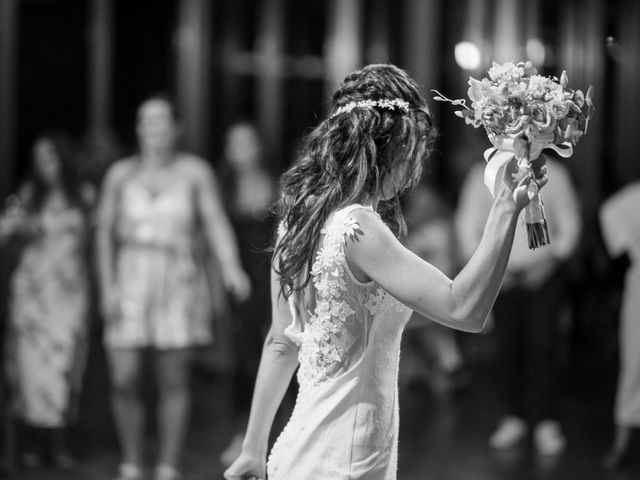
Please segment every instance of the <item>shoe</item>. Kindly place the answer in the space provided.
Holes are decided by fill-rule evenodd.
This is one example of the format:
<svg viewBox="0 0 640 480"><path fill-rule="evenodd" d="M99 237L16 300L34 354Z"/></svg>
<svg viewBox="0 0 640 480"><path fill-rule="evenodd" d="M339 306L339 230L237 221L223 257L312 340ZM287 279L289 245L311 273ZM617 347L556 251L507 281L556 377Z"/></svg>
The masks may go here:
<svg viewBox="0 0 640 480"><path fill-rule="evenodd" d="M58 453L51 456L51 462L54 467L62 469L69 469L73 468L77 465L77 461L71 454L67 453Z"/></svg>
<svg viewBox="0 0 640 480"><path fill-rule="evenodd" d="M44 464L43 456L38 453L31 451L25 451L20 454L20 461L21 465L27 468L41 468Z"/></svg>
<svg viewBox="0 0 640 480"><path fill-rule="evenodd" d="M615 470L624 466L628 463L629 459L628 451L624 450L615 450L615 449L608 452L605 456L602 461L602 467L608 470Z"/></svg>
<svg viewBox="0 0 640 480"><path fill-rule="evenodd" d="M498 427L491 436L489 440L490 446L495 449L500 450L510 449L514 447L522 441L526 435L528 430L527 425L522 419L512 416L506 416L500 423Z"/></svg>
<svg viewBox="0 0 640 480"><path fill-rule="evenodd" d="M182 476L179 471L175 468L169 465L160 465L155 468L154 480L181 480Z"/></svg>
<svg viewBox="0 0 640 480"><path fill-rule="evenodd" d="M566 445L566 439L562 432L558 422L550 420L544 420L536 426L534 434L534 444L539 454L552 456L560 454L564 449Z"/></svg>
<svg viewBox="0 0 640 480"><path fill-rule="evenodd" d="M128 463L124 463L119 466L119 471L118 476L113 480L144 480L144 475L143 470L139 467L135 465Z"/></svg>

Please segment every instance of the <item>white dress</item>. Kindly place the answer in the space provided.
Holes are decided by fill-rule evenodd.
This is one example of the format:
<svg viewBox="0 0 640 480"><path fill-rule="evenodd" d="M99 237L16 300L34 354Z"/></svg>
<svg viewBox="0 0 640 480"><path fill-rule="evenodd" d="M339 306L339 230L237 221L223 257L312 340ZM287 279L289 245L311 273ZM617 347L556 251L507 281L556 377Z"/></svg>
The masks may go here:
<svg viewBox="0 0 640 480"><path fill-rule="evenodd" d="M615 405L615 418L618 425L640 427L640 228L640 218L638 211L640 204L640 181L628 186L608 199L601 208L600 215L603 237L609 253L613 257L628 253L631 264L626 274L620 316L620 372Z"/></svg>
<svg viewBox="0 0 640 480"><path fill-rule="evenodd" d="M311 272L314 293L311 305L303 303L299 294L289 300L294 320L285 332L299 347L299 393L291 418L272 449L267 466L269 480L350 480L354 479L391 480L396 479L399 416L397 384L400 342L403 329L411 314L410 310L373 282L363 283L356 279L348 266L344 252L345 243L349 237L356 239L359 226L350 215L356 209L372 209L357 204L333 212L326 222L321 243Z"/></svg>

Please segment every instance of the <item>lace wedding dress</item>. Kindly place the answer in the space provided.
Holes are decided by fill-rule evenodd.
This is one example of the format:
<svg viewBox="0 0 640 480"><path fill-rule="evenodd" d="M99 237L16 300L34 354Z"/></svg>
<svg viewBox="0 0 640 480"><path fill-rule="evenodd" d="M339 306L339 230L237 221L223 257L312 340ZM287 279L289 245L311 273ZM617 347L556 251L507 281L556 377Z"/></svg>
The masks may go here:
<svg viewBox="0 0 640 480"><path fill-rule="evenodd" d="M374 213L370 207L352 205L333 213L326 222L320 247L312 268L312 304L305 304L304 295L292 295L289 300L294 320L284 333L298 345L300 366L298 371L299 393L291 418L272 449L267 466L269 480L350 480L354 479L391 480L396 479L397 459L398 412L397 378L400 342L402 331L411 314L410 310L373 282L363 283L356 279L346 261L344 247L349 238L356 238L359 226L350 214L357 209L367 209Z"/></svg>

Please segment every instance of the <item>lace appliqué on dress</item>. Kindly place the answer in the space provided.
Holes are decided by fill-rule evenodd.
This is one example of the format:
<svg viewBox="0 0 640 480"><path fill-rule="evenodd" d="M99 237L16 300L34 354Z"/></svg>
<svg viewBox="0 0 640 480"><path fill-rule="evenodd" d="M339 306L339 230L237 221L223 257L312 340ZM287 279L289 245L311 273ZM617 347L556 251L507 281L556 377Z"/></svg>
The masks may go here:
<svg viewBox="0 0 640 480"><path fill-rule="evenodd" d="M316 256L311 273L313 283L316 293L316 307L302 333L294 326L296 322L286 329L285 333L300 346L300 370L298 376L300 382L309 385L317 385L345 361L350 339L344 325L356 313L343 296L348 289L344 278L346 261L343 247L347 238L355 238L359 229L358 222L339 211L334 219L321 232L324 236L324 241Z"/></svg>

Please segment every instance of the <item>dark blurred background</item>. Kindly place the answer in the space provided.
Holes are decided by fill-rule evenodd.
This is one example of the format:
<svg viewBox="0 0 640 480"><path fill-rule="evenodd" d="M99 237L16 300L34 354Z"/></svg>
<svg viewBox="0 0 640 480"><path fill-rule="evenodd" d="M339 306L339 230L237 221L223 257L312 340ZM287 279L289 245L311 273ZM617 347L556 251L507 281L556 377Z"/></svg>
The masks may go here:
<svg viewBox="0 0 640 480"><path fill-rule="evenodd" d="M80 139L90 130L110 128L127 147L134 147L134 113L139 101L154 91L165 90L175 94L185 121L185 147L214 161L219 157L223 131L237 119L254 119L267 140L274 169L279 170L289 164L299 137L324 115L329 94L346 73L368 62L391 62L408 70L430 96L429 89L439 89L454 97L464 97L468 75L481 76L492 62L530 58L543 74L557 74L566 69L571 88L595 87L597 113L571 164L587 211L594 209L602 196L637 174L638 162L634 161L631 146L635 129L632 117L638 104L638 4L631 0L602 1L418 0L354 0L338 1L250 0L218 1L190 0L2 0L0 9L1 33L0 113L1 197L13 190L25 173L30 142L42 130L61 127ZM432 106L442 132L437 153L432 160L432 171L453 198L469 157L460 154L465 147L480 148L486 144L483 132L472 132L453 116L451 108L433 102ZM460 58L453 56L457 45Z"/></svg>

